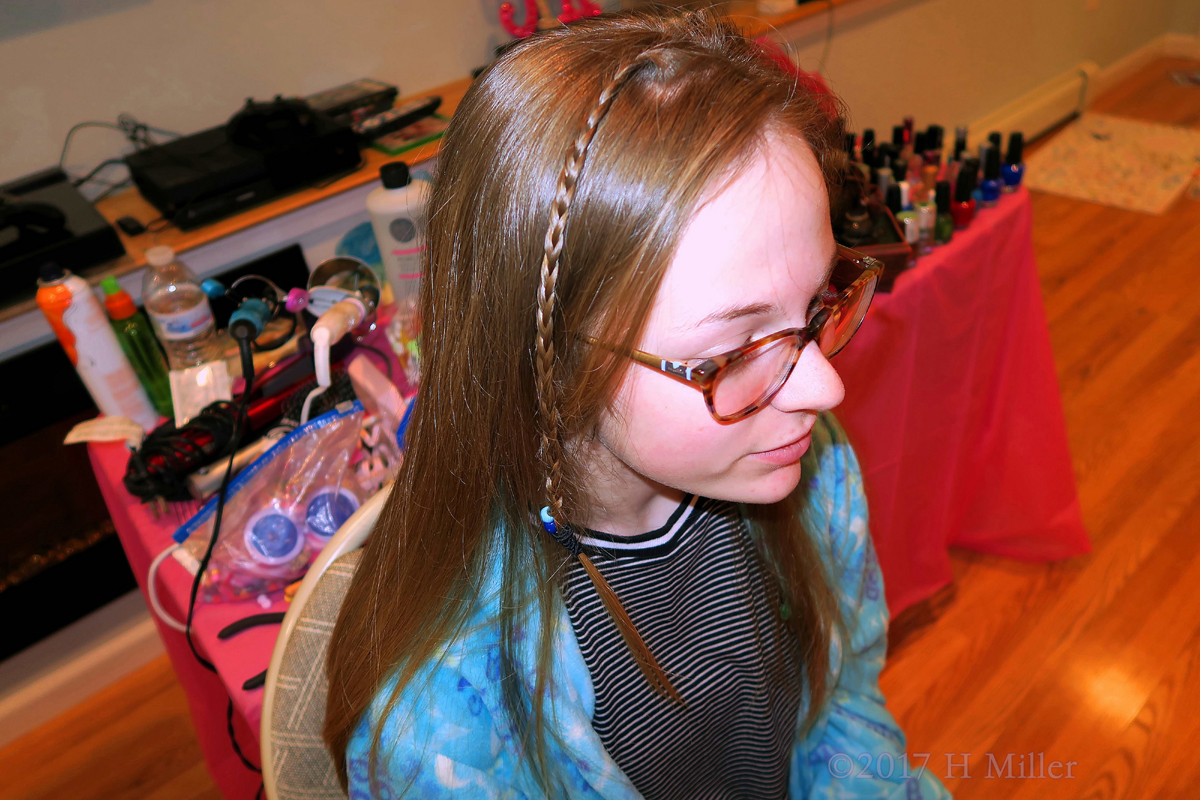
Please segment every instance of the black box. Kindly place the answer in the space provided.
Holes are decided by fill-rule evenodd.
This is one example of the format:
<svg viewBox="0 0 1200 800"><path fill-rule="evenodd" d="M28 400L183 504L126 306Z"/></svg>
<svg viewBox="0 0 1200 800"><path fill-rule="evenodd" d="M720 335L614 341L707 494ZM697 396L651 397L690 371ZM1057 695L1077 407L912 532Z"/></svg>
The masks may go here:
<svg viewBox="0 0 1200 800"><path fill-rule="evenodd" d="M0 217L0 305L26 300L34 296L40 265L52 260L65 268L77 272L124 255L125 249L116 231L59 169L54 168L30 175L0 187ZM38 221L38 207L43 204L53 207L65 217L65 225L61 228Z"/></svg>
<svg viewBox="0 0 1200 800"><path fill-rule="evenodd" d="M306 100L312 109L325 114L332 118L353 123L391 108L398 94L398 87L371 79L361 79L356 81L308 96Z"/></svg>
<svg viewBox="0 0 1200 800"><path fill-rule="evenodd" d="M315 114L315 133L311 137L280 147L260 150L234 144L229 141L224 125L133 153L124 159L141 194L167 218L182 229L189 230L228 216L286 193L357 168L362 160L355 135L348 125L334 121L322 114Z"/></svg>

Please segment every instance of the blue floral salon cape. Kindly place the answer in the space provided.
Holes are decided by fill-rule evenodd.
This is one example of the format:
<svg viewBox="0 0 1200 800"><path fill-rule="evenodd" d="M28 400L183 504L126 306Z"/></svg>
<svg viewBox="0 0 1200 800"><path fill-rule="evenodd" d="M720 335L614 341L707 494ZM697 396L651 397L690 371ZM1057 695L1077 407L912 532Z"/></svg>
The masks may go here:
<svg viewBox="0 0 1200 800"><path fill-rule="evenodd" d="M807 704L802 702L790 768L790 798L883 798L905 800L950 798L950 794L918 758L905 758L906 738L885 705L877 680L885 659L888 614L879 570L867 525L867 508L858 461L835 420L823 414L813 432L813 452L817 465L811 481L814 527L850 633L848 647L835 635L831 646L831 698L814 726L801 738L800 726ZM541 798L543 794L519 756L501 694L495 592L485 590L466 632L445 646L441 660L421 668L387 719L384 727L375 798L397 797L508 800ZM547 737L547 759L563 784L565 797L633 800L642 797L605 750L591 724L594 702L592 683L565 608L556 625L553 667L546 696L546 719L556 735ZM368 769L371 734L395 685L386 681L347 744L350 799L372 798ZM519 648L524 680L532 693L536 647ZM524 630L538 630L532 611Z"/></svg>

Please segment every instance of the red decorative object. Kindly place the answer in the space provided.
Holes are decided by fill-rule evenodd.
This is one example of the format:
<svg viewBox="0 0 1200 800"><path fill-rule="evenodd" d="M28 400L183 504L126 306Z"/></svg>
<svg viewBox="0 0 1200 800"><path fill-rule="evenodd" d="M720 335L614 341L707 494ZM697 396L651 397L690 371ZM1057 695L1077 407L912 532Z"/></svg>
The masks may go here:
<svg viewBox="0 0 1200 800"><path fill-rule="evenodd" d="M588 0L561 0L562 12L558 16L558 20L565 25L578 19L597 16L601 14L601 8Z"/></svg>
<svg viewBox="0 0 1200 800"><path fill-rule="evenodd" d="M539 17L539 11L536 0L524 0L524 24L519 25L514 21L515 7L509 2L502 3L499 9L499 17L501 24L509 34L518 39L527 37L537 30Z"/></svg>

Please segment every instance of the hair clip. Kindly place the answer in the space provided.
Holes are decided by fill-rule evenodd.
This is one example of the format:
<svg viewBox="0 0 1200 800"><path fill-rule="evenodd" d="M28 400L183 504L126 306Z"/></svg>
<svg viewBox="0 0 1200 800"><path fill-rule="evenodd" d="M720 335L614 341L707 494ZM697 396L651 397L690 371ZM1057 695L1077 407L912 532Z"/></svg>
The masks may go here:
<svg viewBox="0 0 1200 800"><path fill-rule="evenodd" d="M548 506L544 506L541 510L539 515L544 528L551 536L559 544L573 556L579 557L583 550L578 538L566 527L560 528L551 514Z"/></svg>

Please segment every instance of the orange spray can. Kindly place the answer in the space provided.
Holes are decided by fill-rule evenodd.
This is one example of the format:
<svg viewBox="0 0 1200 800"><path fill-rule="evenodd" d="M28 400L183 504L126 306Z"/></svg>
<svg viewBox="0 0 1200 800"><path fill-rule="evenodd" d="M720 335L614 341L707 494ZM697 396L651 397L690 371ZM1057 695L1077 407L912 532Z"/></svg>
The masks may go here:
<svg viewBox="0 0 1200 800"><path fill-rule="evenodd" d="M159 418L128 360L123 352L100 303L87 282L55 264L49 262L42 267L36 300L101 413L112 416L122 416L132 419L148 431L155 427Z"/></svg>

